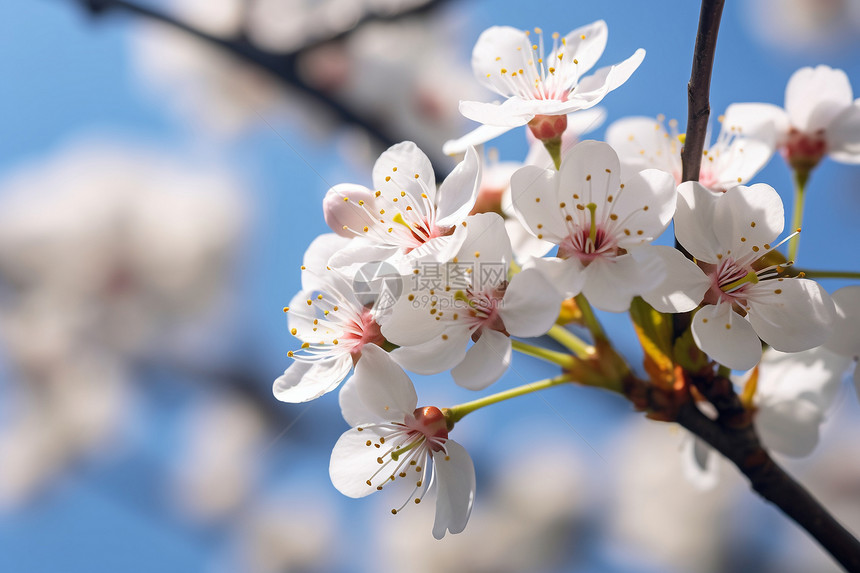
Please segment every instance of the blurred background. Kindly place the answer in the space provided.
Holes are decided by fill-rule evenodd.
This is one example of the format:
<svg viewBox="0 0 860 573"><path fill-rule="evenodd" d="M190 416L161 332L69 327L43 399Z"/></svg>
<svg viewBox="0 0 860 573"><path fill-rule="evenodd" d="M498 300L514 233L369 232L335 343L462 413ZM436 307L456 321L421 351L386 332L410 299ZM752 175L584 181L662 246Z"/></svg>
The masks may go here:
<svg viewBox="0 0 860 573"><path fill-rule="evenodd" d="M682 429L646 421L621 399L585 388L561 387L482 411L457 426L457 438L474 456L478 478L477 502L466 532L437 542L431 537L432 503L392 516L385 495L350 501L335 490L327 478L330 448L345 429L334 392L306 405L279 404L271 395L271 383L290 362L285 353L294 346L281 309L299 288L299 265L305 248L325 227L320 202L327 188L342 181L369 184L372 161L389 144L411 138L432 158L440 176L453 167L440 145L474 127L457 113L458 99L490 100L470 71L470 51L481 30L494 24L565 32L601 18L609 22L610 40L599 66L616 63L643 46L649 54L632 80L603 100L608 122L587 137L601 138L608 123L631 114L686 119L686 92L698 15L698 3L680 0L583 2L491 0L7 0L0 9L0 417L0 571L357 572L367 571L604 572L831 571L837 567L796 527L749 492L732 467L722 464L717 487L699 492L681 474ZM733 102L783 103L785 84L798 67L823 63L844 69L860 90L860 2L853 0L753 0L726 3L712 87L712 120ZM811 177L801 253L818 268L858 270L860 170L826 160ZM846 382L813 456L785 463L848 527L860 532L860 407ZM446 406L474 398L445 375L416 378L421 404ZM551 375L544 365L520 355L494 391ZM502 160L522 161L528 148L523 129L492 142ZM791 200L790 174L778 157L758 176ZM637 360L631 327L625 316L604 316L622 348ZM831 292L845 283L825 281Z"/></svg>

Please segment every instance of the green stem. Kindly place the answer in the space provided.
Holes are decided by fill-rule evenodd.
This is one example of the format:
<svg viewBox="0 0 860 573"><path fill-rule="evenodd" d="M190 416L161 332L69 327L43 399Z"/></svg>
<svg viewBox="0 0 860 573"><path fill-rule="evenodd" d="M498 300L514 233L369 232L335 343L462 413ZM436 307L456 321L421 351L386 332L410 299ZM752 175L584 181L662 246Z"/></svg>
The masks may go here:
<svg viewBox="0 0 860 573"><path fill-rule="evenodd" d="M578 294L575 298L576 303L582 313L583 321L585 325L593 336L595 343L608 340L605 333L590 304L582 294Z"/></svg>
<svg viewBox="0 0 860 573"><path fill-rule="evenodd" d="M585 358L594 354L595 350L592 346L588 344L564 327L556 324L551 327L547 334L549 336L557 342L572 352L580 358Z"/></svg>
<svg viewBox="0 0 860 573"><path fill-rule="evenodd" d="M556 364L564 368L570 368L576 363L576 358L568 354L547 349L529 344L512 338L511 342L513 350L531 356L539 358L548 362Z"/></svg>
<svg viewBox="0 0 860 573"><path fill-rule="evenodd" d="M809 175L809 171L795 170L794 175L795 189L791 233L801 229L802 225L805 196L805 188ZM788 254L788 261L796 261L797 253L799 245L800 235L798 234L789 239Z"/></svg>
<svg viewBox="0 0 860 573"><path fill-rule="evenodd" d="M445 414L449 427L461 419L468 414L478 409L510 399L562 384L572 382L570 375L563 374L558 376L534 382L472 401L449 408L445 409Z"/></svg>
<svg viewBox="0 0 860 573"><path fill-rule="evenodd" d="M560 135L559 137L552 139L542 141L545 147L552 159L556 170L560 170L562 142Z"/></svg>
<svg viewBox="0 0 860 573"><path fill-rule="evenodd" d="M860 279L860 272L854 271L837 271L815 270L808 270L804 269L799 271L805 274L803 275L808 278L823 279L831 278L836 279Z"/></svg>

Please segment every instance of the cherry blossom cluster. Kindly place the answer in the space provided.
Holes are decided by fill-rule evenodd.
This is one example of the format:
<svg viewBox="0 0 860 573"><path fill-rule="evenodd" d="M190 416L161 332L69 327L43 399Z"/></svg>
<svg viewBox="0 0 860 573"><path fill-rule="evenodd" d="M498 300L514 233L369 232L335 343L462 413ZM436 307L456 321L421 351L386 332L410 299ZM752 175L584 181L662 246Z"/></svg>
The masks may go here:
<svg viewBox="0 0 860 573"><path fill-rule="evenodd" d="M860 287L846 287L832 295L794 266L799 223L786 229L784 204L774 187L752 181L777 149L804 179L826 154L842 162L860 162L860 110L844 73L824 66L799 70L787 84L786 111L769 104L737 104L727 109L717 141L704 151L699 182L682 182L681 151L684 141L673 120L628 117L609 126L605 142L576 140L604 119L596 105L626 82L644 59L644 50L588 75L602 54L609 34L602 20L561 35L496 26L483 32L473 50L472 65L478 81L504 99L500 103L460 102L461 114L483 125L444 148L460 162L439 185L427 155L410 141L391 146L374 163L371 186L346 183L329 188L322 207L331 232L312 241L301 266L302 289L284 309L296 346L287 353L294 360L274 384L275 397L289 403L315 399L339 387L341 412L351 428L334 445L329 473L336 489L355 498L391 488L399 491L393 514L422 501L436 487L435 538L464 530L475 495L475 467L464 447L448 437L461 418L476 408L560 382L618 385L631 369L623 362L610 366L607 343L592 309L621 314L642 303L658 314L686 313L693 342L714 367L749 372L739 383L750 389L749 405L757 414L766 446L795 455L807 454L843 374L860 355ZM419 374L450 373L455 383L474 392L486 389L506 373L515 350L561 365L562 375L517 393L502 393L450 408L422 406L406 370ZM483 158L480 144L523 125L534 144L522 165ZM570 351L565 354L522 341L548 335ZM655 243L673 223L677 248ZM571 321L589 331L589 342L563 326Z"/></svg>

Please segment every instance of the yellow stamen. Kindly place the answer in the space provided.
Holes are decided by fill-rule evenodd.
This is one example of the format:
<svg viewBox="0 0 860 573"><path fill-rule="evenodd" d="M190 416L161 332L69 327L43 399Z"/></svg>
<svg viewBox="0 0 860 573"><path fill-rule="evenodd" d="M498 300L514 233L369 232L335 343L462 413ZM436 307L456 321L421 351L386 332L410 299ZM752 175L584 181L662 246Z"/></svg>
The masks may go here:
<svg viewBox="0 0 860 573"><path fill-rule="evenodd" d="M730 292L738 288L744 284L749 283L756 284L760 281L756 272L751 270L743 277L720 287L724 292Z"/></svg>

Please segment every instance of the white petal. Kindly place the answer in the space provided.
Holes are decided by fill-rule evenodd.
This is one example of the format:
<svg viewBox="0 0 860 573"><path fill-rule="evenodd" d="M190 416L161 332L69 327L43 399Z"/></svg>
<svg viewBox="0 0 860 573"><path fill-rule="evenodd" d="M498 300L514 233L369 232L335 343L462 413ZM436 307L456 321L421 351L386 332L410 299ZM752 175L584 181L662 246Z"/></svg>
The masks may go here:
<svg viewBox="0 0 860 573"><path fill-rule="evenodd" d="M380 190L387 196L398 194L403 190L413 198L418 205L422 204L421 195L426 192L431 203L435 203L436 199L435 195L436 191L435 176L431 162L423 152L412 141L405 141L392 146L379 157L373 168L373 181L375 189Z"/></svg>
<svg viewBox="0 0 860 573"><path fill-rule="evenodd" d="M581 142L572 148L562 159L559 176L557 201L564 201L570 203L572 208L575 201L572 197L573 193L579 194L581 203L595 203L597 207L596 215L598 220L608 219L608 213L604 213L609 206L607 196L618 194L620 182L620 165L617 154L608 144L591 140ZM556 205L544 206L546 210Z"/></svg>
<svg viewBox="0 0 860 573"><path fill-rule="evenodd" d="M790 126L785 110L773 104L761 103L742 103L730 105L725 112L722 124L722 129L732 131L743 136L767 141L774 137L780 142L787 134Z"/></svg>
<svg viewBox="0 0 860 573"><path fill-rule="evenodd" d="M540 239L558 243L568 234L563 215L558 206L558 177L557 172L534 166L526 166L513 174L511 178L511 201L517 217L526 229Z"/></svg>
<svg viewBox="0 0 860 573"><path fill-rule="evenodd" d="M705 306L694 315L692 326L692 334L698 347L719 363L732 369L747 370L755 366L761 358L761 343L755 331L748 321L731 310L730 305L722 303L719 307L712 305Z"/></svg>
<svg viewBox="0 0 860 573"><path fill-rule="evenodd" d="M342 386L338 398L342 416L347 423L352 427L356 427L363 424L382 423L388 421L378 417L375 413L371 411L365 406L358 393L358 388L354 382L353 378L349 378Z"/></svg>
<svg viewBox="0 0 860 573"><path fill-rule="evenodd" d="M381 332L385 338L394 344L401 346L410 346L424 343L442 334L446 325L430 313L431 308L431 298L427 290L407 289L398 299L394 305L385 310L379 318ZM409 285L415 286L410 280Z"/></svg>
<svg viewBox="0 0 860 573"><path fill-rule="evenodd" d="M521 267L530 257L541 257L548 253L556 244L535 237L524 227L517 217L505 218L505 227L512 246L514 259Z"/></svg>
<svg viewBox="0 0 860 573"><path fill-rule="evenodd" d="M558 316L563 297L547 280L541 272L533 268L523 270L512 278L506 289L499 313L504 323L506 330L512 335L522 337L536 337L545 334L554 323Z"/></svg>
<svg viewBox="0 0 860 573"><path fill-rule="evenodd" d="M402 346L391 352L391 357L402 367L418 374L427 375L439 373L453 368L461 362L465 356L471 332L467 327L449 327L441 334L424 343L410 346Z"/></svg>
<svg viewBox="0 0 860 573"><path fill-rule="evenodd" d="M507 96L511 94L508 81L501 72L502 68L514 70L522 67L523 54L531 53L531 45L527 36L522 30L507 26L493 26L481 33L473 49L471 63L476 77L481 84L502 96Z"/></svg>
<svg viewBox="0 0 860 573"><path fill-rule="evenodd" d="M463 263L472 262L475 266L472 277L473 285L483 289L481 273L480 267L486 264L488 269L493 265L500 269L499 264L503 266L499 282L505 280L507 276L507 268L513 257L512 249L503 218L496 213L480 213L469 217L467 221L467 235L457 254L457 260Z"/></svg>
<svg viewBox="0 0 860 573"><path fill-rule="evenodd" d="M315 238L308 247L303 258L303 266L311 270L316 273L322 272L326 267L332 255L350 243L350 239L333 233L326 233Z"/></svg>
<svg viewBox="0 0 860 573"><path fill-rule="evenodd" d="M353 230L360 230L365 226L375 223L375 219L370 217L367 211L358 205L358 200L372 205L375 198L372 191L363 186L349 183L332 186L327 192L323 202L323 210L326 223L334 233L348 239L355 237Z"/></svg>
<svg viewBox="0 0 860 573"><path fill-rule="evenodd" d="M759 337L774 348L784 352L797 352L815 347L824 343L831 331L835 315L834 305L829 295L817 282L808 279L789 278L782 280L768 280L749 287L749 319Z"/></svg>
<svg viewBox="0 0 860 573"><path fill-rule="evenodd" d="M773 403L759 409L756 414L755 425L764 446L792 457L801 457L810 454L819 440L819 428L824 419L823 412L813 404L804 400L796 400Z"/></svg>
<svg viewBox="0 0 860 573"><path fill-rule="evenodd" d="M767 184L757 184L749 187L737 186L726 191L718 201L713 214L713 227L725 255L729 249L734 257L753 252L755 246L763 251L783 232L785 217L782 201L778 193Z"/></svg>
<svg viewBox="0 0 860 573"><path fill-rule="evenodd" d="M465 153L469 147L478 146L491 140L509 131L513 127L503 126L480 125L479 127L459 138L454 140L448 140L443 145L443 153L450 156L460 155Z"/></svg>
<svg viewBox="0 0 860 573"><path fill-rule="evenodd" d="M453 234L433 238L407 253L402 252L392 257L387 261L397 268L405 275L413 272L415 268L419 268L424 264L443 264L450 260L456 254L467 237L467 229L462 222L454 230Z"/></svg>
<svg viewBox="0 0 860 573"><path fill-rule="evenodd" d="M417 405L417 395L411 381L404 371L393 361L386 351L375 345L369 344L363 347L361 357L356 365L352 381L356 386L358 395L369 411L374 413L380 418L399 422L408 414L412 414Z"/></svg>
<svg viewBox="0 0 860 573"><path fill-rule="evenodd" d="M481 170L482 162L473 146L467 149L465 157L442 183L437 193L437 226L444 226L456 225L463 221L474 206L481 180Z"/></svg>
<svg viewBox="0 0 860 573"><path fill-rule="evenodd" d="M332 255L329 261L329 266L346 276L354 276L364 264L374 262L390 260L401 251L396 245L378 244L367 238L360 237L352 240L348 244Z"/></svg>
<svg viewBox="0 0 860 573"><path fill-rule="evenodd" d="M707 491L713 489L719 482L718 470L718 461L717 452L701 439L689 433L682 443L682 470L686 479L701 491Z"/></svg>
<svg viewBox="0 0 860 573"><path fill-rule="evenodd" d="M312 291L303 291L297 293L291 300L288 306L289 310L286 314L288 328L291 332L295 329L296 335L301 341L313 334L312 330L313 326L312 322L317 316L316 309L311 305L307 305L307 300L313 297Z"/></svg>
<svg viewBox="0 0 860 573"><path fill-rule="evenodd" d="M621 237L620 246L625 247L633 241L639 243L652 240L660 236L670 223L675 212L677 201L677 193L674 178L668 173L655 169L646 169L629 177L623 189L616 189L616 194L611 205L611 210L618 218L617 228L608 218L604 219L609 225L613 225L615 235ZM636 234L628 236L621 231L622 228L630 229Z"/></svg>
<svg viewBox="0 0 860 573"><path fill-rule="evenodd" d="M381 467L377 460L380 450L371 446L367 446L367 440L376 443L388 433L371 426L360 431L356 428L351 429L341 435L333 449L329 469L331 480L336 489L346 496L354 498L360 498L378 491L377 486L383 485L389 480L390 472L378 471ZM369 479L371 484L366 484Z"/></svg>
<svg viewBox="0 0 860 573"><path fill-rule="evenodd" d="M716 161L718 165L718 181L716 187L720 189L728 189L742 183L745 184L755 176L769 161L776 147L775 138L763 132L762 139L742 138L734 139L728 149L723 149ZM703 158L703 169L705 160Z"/></svg>
<svg viewBox="0 0 860 573"><path fill-rule="evenodd" d="M828 146L828 153L834 160L845 163L854 164L860 163L860 100L857 100L835 118L827 129L826 135Z"/></svg>
<svg viewBox="0 0 860 573"><path fill-rule="evenodd" d="M570 99L582 101L585 108L596 104L609 92L623 85L636 70L644 59L645 50L640 48L632 56L617 64L597 70L594 74L583 79L576 87Z"/></svg>
<svg viewBox="0 0 860 573"><path fill-rule="evenodd" d="M855 357L860 356L860 286L848 286L837 290L831 296L836 308L836 317L832 325L832 331L825 345L830 351L846 356Z"/></svg>
<svg viewBox="0 0 860 573"><path fill-rule="evenodd" d="M660 169L669 173L675 178L680 179L680 142L669 134L660 122L648 117L628 117L612 123L607 130L605 138L617 153L622 166L622 180L626 181L632 175L644 169L651 168Z"/></svg>
<svg viewBox="0 0 860 573"><path fill-rule="evenodd" d="M325 293L331 299L343 299L356 308L363 306L355 296L351 273L361 271L363 267L356 265L344 268L339 268L330 264L315 271L313 267L305 264L306 269L302 271L301 276L303 292L298 294L307 295L314 293ZM342 247L337 253L352 248L352 241L346 239L346 246ZM291 309L298 307L293 299L290 305ZM335 257L333 253L327 261L331 262ZM314 310L309 308L310 313L315 314ZM291 310L290 317L294 316Z"/></svg>
<svg viewBox="0 0 860 573"><path fill-rule="evenodd" d="M570 64L577 59L576 70L580 77L589 71L596 63L603 53L608 39L608 29L605 21L600 20L576 29L566 35L563 42L563 51L565 60Z"/></svg>
<svg viewBox="0 0 860 573"><path fill-rule="evenodd" d="M437 480L437 496L435 521L433 529L433 536L437 539L442 539L447 531L453 534L461 533L467 524L473 504L476 490L476 481L474 465L468 453L461 445L454 441L448 440L445 445L447 455L443 452L438 452L433 455Z"/></svg>
<svg viewBox="0 0 860 573"><path fill-rule="evenodd" d="M628 254L617 257L613 260L595 259L584 271L586 278L582 291L588 301L596 308L611 312L623 312L629 309L633 297L653 289L663 280L665 270L660 259L646 256L638 258Z"/></svg>
<svg viewBox="0 0 860 573"><path fill-rule="evenodd" d="M575 296L581 292L586 279L582 266L578 259L562 259L554 257L534 258L527 264L529 268L534 268L541 272L550 284L565 298Z"/></svg>
<svg viewBox="0 0 860 573"><path fill-rule="evenodd" d="M480 390L488 386L502 376L510 365L512 348L509 337L497 331L485 329L479 339L468 351L463 361L451 371L452 376L458 385L471 390Z"/></svg>
<svg viewBox="0 0 860 573"><path fill-rule="evenodd" d="M793 74L787 85L785 107L792 124L803 132L812 133L820 129L826 129L836 115L852 104L853 95L849 79L844 71L821 65L814 68L801 68Z"/></svg>
<svg viewBox="0 0 860 573"><path fill-rule="evenodd" d="M671 247L653 245L641 250L645 255L657 257L661 260L665 272L664 279L654 288L641 294L645 301L660 312L674 313L691 311L697 307L710 285L710 279L698 266L688 259L679 251Z"/></svg>
<svg viewBox="0 0 860 573"><path fill-rule="evenodd" d="M784 353L770 348L765 351L759 367L759 376L757 384L757 405L762 408L780 402L802 400L809 402L825 412L833 405L845 374L852 361L850 358L835 354L821 347L797 353Z"/></svg>
<svg viewBox="0 0 860 573"><path fill-rule="evenodd" d="M674 222L674 229L677 240L685 249L697 259L709 263L716 263L719 246L719 241L714 232L714 221L716 205L722 195L711 191L696 182L685 182L678 186L678 200Z"/></svg>
<svg viewBox="0 0 860 573"><path fill-rule="evenodd" d="M315 362L296 361L288 367L280 377L276 379L273 385L273 394L280 401L292 403L306 402L317 398L335 389L347 375L352 367L352 361L348 353L333 359Z"/></svg>
<svg viewBox="0 0 860 573"><path fill-rule="evenodd" d="M514 95L501 104L470 101L460 101L459 110L464 117L480 123L511 129L526 125L536 114L534 100L524 100Z"/></svg>

